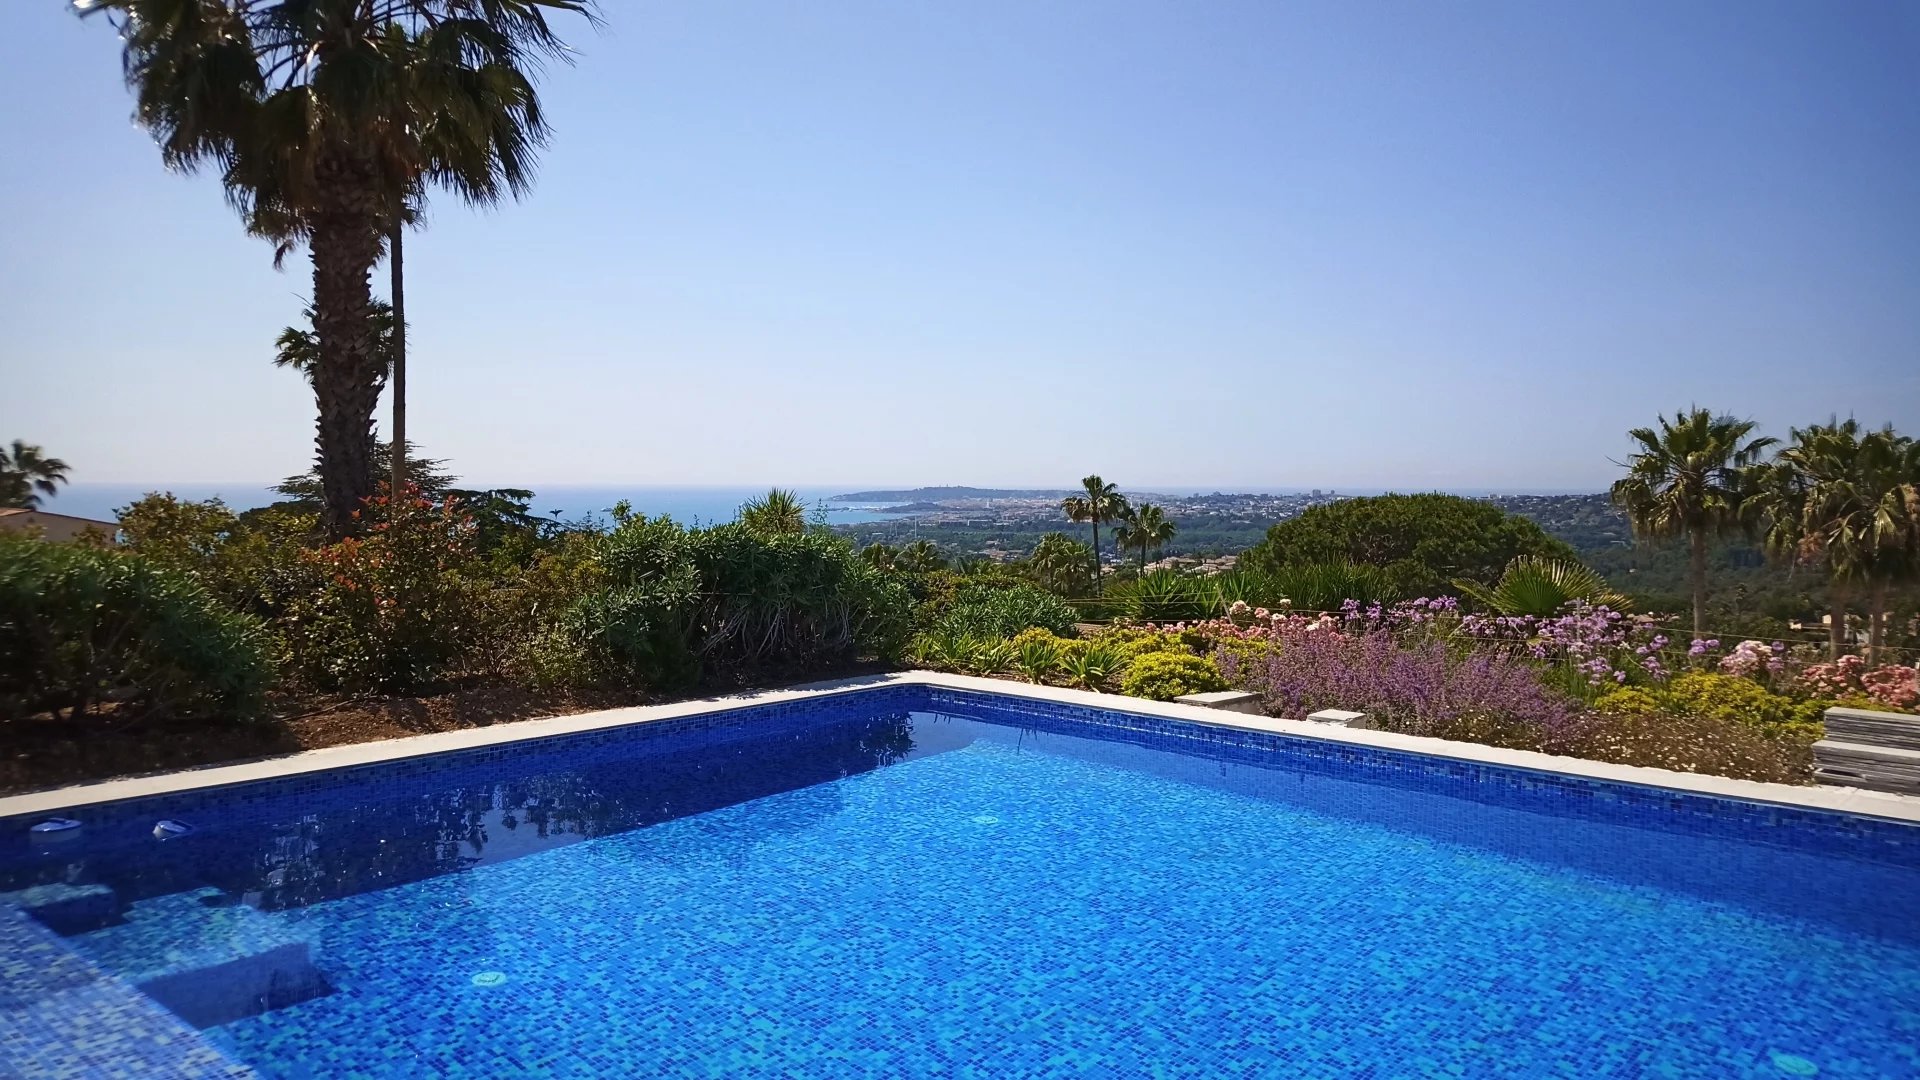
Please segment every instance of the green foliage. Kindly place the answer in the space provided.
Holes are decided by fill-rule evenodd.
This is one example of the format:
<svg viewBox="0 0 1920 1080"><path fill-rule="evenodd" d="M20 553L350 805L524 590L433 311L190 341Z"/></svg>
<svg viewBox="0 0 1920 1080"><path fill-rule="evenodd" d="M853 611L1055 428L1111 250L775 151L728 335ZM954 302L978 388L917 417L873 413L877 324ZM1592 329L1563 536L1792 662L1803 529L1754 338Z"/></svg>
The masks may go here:
<svg viewBox="0 0 1920 1080"><path fill-rule="evenodd" d="M1552 616L1576 601L1620 611L1631 610L1631 601L1626 597L1611 590L1599 575L1577 562L1522 555L1510 563L1495 586L1487 588L1465 579L1456 580L1455 586L1466 596L1501 615Z"/></svg>
<svg viewBox="0 0 1920 1080"><path fill-rule="evenodd" d="M1183 695L1219 691L1229 688L1214 660L1183 651L1150 651L1134 658L1126 668L1121 681L1121 692L1127 695L1161 701L1170 701Z"/></svg>
<svg viewBox="0 0 1920 1080"><path fill-rule="evenodd" d="M1354 600L1364 604L1393 602L1404 597L1387 572L1377 567L1344 561L1288 564L1264 573L1264 598L1259 601L1251 601L1259 606L1278 607L1284 600L1294 611L1338 611L1346 600Z"/></svg>
<svg viewBox="0 0 1920 1080"><path fill-rule="evenodd" d="M1381 568L1385 586L1397 597L1448 594L1457 578L1491 584L1514 558L1525 555L1570 559L1574 554L1565 544L1548 536L1536 523L1506 513L1486 501L1433 493L1348 499L1310 508L1299 517L1273 525L1264 541L1248 550L1241 563L1249 570L1271 573L1293 565L1343 563Z"/></svg>
<svg viewBox="0 0 1920 1080"><path fill-rule="evenodd" d="M190 576L229 606L277 625L297 598L316 587L315 575L302 553L317 537L317 519L312 512L267 508L236 516L218 499L199 502L179 499L170 494L150 493L118 511L125 548L161 566Z"/></svg>
<svg viewBox="0 0 1920 1080"><path fill-rule="evenodd" d="M989 638L1006 638L1030 627L1041 627L1063 637L1072 635L1077 617L1073 609L1051 593L1027 584L1016 582L998 583L970 582L956 587L950 600L930 624L937 629Z"/></svg>
<svg viewBox="0 0 1920 1080"><path fill-rule="evenodd" d="M699 662L691 642L701 584L688 531L666 516L651 518L621 514L613 531L587 540L584 554L595 569L554 565L548 567L565 578L586 577L581 592L564 610L553 629L534 641L528 661L534 680L541 684L620 686L665 690L690 686L699 676Z"/></svg>
<svg viewBox="0 0 1920 1080"><path fill-rule="evenodd" d="M40 711L65 709L72 718L86 715L103 702L116 702L116 716L136 718L170 713L238 717L253 713L270 675L263 634L254 620L227 610L189 577L132 554L73 544L54 544L0 532L0 716L17 717Z"/></svg>
<svg viewBox="0 0 1920 1080"><path fill-rule="evenodd" d="M1808 700L1775 693L1749 678L1711 672L1688 672L1663 685L1621 688L1600 696L1595 709L1604 714L1645 717L1673 714L1700 716L1718 722L1739 722L1772 737L1809 741L1819 738L1825 709L1836 703L1831 701Z"/></svg>
<svg viewBox="0 0 1920 1080"><path fill-rule="evenodd" d="M405 481L420 497L437 500L451 492L457 480L445 467L445 460L422 457L416 444L408 441L404 463ZM323 501L321 476L317 467L306 473L288 477L273 488L275 492L296 505L289 508L316 512ZM391 443L375 441L370 454L371 467L376 477L391 477Z"/></svg>

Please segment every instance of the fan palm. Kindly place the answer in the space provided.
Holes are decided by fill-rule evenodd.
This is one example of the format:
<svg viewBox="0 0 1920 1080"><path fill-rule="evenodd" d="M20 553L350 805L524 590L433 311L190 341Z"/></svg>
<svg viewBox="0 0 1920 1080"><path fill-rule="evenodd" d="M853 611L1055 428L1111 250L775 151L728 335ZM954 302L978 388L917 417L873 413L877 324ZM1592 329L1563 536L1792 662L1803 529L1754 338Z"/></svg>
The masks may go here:
<svg viewBox="0 0 1920 1080"><path fill-rule="evenodd" d="M524 192L548 129L530 76L541 57L568 58L547 16L567 12L593 16L586 0L74 0L81 13L106 12L122 37L126 79L136 98L136 117L157 139L167 166L188 171L212 164L250 229L284 245L304 241L312 256L318 458L325 489L324 524L336 536L350 529L352 512L373 489L371 420L385 368L367 330L372 304L369 276L409 194L441 185L480 205Z"/></svg>
<svg viewBox="0 0 1920 1080"><path fill-rule="evenodd" d="M1063 499L1062 508L1070 521L1090 523L1092 528L1092 567L1095 595L1101 592L1101 573L1099 527L1104 522L1112 522L1123 517L1127 509L1127 501L1114 485L1106 482L1096 474L1083 478L1083 493Z"/></svg>
<svg viewBox="0 0 1920 1080"><path fill-rule="evenodd" d="M1140 564L1143 574L1151 551L1163 546L1178 532L1175 523L1167 519L1162 508L1143 501L1138 507L1129 507L1115 533L1116 544L1123 548L1138 548L1140 555Z"/></svg>
<svg viewBox="0 0 1920 1080"><path fill-rule="evenodd" d="M1455 579L1454 584L1461 592L1501 615L1552 616L1571 603L1579 602L1624 611L1630 606L1629 598L1612 590L1598 574L1580 563L1534 556L1519 556L1509 563L1497 584L1489 589L1467 579Z"/></svg>
<svg viewBox="0 0 1920 1080"><path fill-rule="evenodd" d="M43 456L41 447L15 439L9 448L0 446L0 508L34 509L38 507L42 496L51 497L57 495L57 485L67 482L68 465L60 459Z"/></svg>
<svg viewBox="0 0 1920 1080"><path fill-rule="evenodd" d="M1689 576L1695 637L1705 636L1707 545L1709 537L1738 530L1750 521L1750 499L1756 478L1753 468L1762 452L1778 440L1766 437L1749 438L1756 424L1696 407L1669 418L1658 417L1659 429L1637 427L1628 434L1640 447L1625 464L1629 474L1612 486L1611 497L1625 512L1637 536L1655 540L1683 538L1689 543Z"/></svg>

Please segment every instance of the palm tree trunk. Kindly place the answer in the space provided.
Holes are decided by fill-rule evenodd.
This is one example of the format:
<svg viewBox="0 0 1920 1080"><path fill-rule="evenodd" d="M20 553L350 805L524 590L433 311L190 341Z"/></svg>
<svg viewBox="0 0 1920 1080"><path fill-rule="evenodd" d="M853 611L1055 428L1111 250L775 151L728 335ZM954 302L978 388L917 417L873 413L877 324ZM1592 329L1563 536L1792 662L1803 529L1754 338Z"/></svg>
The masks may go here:
<svg viewBox="0 0 1920 1080"><path fill-rule="evenodd" d="M1704 531L1695 529L1690 535L1689 572L1693 613L1693 635L1695 639L1704 638L1705 632L1707 595L1706 580L1706 536Z"/></svg>
<svg viewBox="0 0 1920 1080"><path fill-rule="evenodd" d="M1836 660L1842 655L1846 641L1847 593L1844 582L1834 578L1829 587L1829 645L1830 659Z"/></svg>
<svg viewBox="0 0 1920 1080"><path fill-rule="evenodd" d="M394 321L391 384L392 390L391 475L389 493L396 497L404 490L407 446L406 427L406 322L404 296L403 236L405 227L397 211L392 222L389 246L391 304Z"/></svg>
<svg viewBox="0 0 1920 1080"><path fill-rule="evenodd" d="M319 351L313 379L318 414L316 445L323 500L322 523L329 537L338 539L356 530L355 512L373 491L371 426L382 375L370 323L371 299L370 273L379 256L379 199L368 164L343 153L324 154L315 169L319 198L313 215L310 245L313 264L314 329Z"/></svg>
<svg viewBox="0 0 1920 1080"><path fill-rule="evenodd" d="M1887 583L1882 579L1873 581L1868 589L1868 636L1866 659L1869 666L1878 664L1884 651L1887 616Z"/></svg>
<svg viewBox="0 0 1920 1080"><path fill-rule="evenodd" d="M1100 550L1098 517L1091 519L1092 533L1093 582L1096 596L1101 595L1102 591Z"/></svg>

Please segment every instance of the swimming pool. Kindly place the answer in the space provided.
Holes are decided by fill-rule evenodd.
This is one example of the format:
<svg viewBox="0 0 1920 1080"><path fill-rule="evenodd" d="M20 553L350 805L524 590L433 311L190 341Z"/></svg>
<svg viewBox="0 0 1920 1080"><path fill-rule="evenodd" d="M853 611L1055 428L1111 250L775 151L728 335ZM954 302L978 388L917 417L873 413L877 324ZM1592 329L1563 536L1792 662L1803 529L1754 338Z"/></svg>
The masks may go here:
<svg viewBox="0 0 1920 1080"><path fill-rule="evenodd" d="M77 808L75 838L35 842L10 818L0 853L0 1074L90 1076L137 1057L152 1074L296 1077L967 1076L1259 1076L1906 1077L1920 1074L1920 829L1898 821L1521 770L1347 741L1114 711L1039 697L904 683L323 772ZM193 825L185 836L154 838L161 817Z"/></svg>

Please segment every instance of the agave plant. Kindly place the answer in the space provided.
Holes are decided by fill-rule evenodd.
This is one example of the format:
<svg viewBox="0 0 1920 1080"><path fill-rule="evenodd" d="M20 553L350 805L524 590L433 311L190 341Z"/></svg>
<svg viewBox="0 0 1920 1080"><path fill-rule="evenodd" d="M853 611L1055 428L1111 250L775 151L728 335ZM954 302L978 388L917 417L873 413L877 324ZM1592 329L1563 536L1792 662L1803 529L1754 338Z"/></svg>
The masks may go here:
<svg viewBox="0 0 1920 1080"><path fill-rule="evenodd" d="M1011 642L1005 639L968 637L965 643L967 647L961 667L966 673L991 676L1007 670L1012 666L1016 658L1016 652Z"/></svg>
<svg viewBox="0 0 1920 1080"><path fill-rule="evenodd" d="M1127 616L1140 621L1157 622L1205 618L1215 613L1218 605L1217 594L1207 581L1171 570L1158 570L1143 575L1115 590L1115 598Z"/></svg>
<svg viewBox="0 0 1920 1080"><path fill-rule="evenodd" d="M1041 683L1059 667L1061 662L1061 651L1056 642L1045 637L1032 637L1019 643L1012 658L1012 667L1031 683Z"/></svg>
<svg viewBox="0 0 1920 1080"><path fill-rule="evenodd" d="M1125 666L1126 658L1112 643L1102 641L1092 643L1083 648L1070 651L1062 657L1060 668L1074 686L1096 691L1105 690L1109 681Z"/></svg>
<svg viewBox="0 0 1920 1080"><path fill-rule="evenodd" d="M959 672L967 669L972 655L978 648L978 639L967 633L944 630L936 630L921 635L912 642L911 657L916 665L942 671Z"/></svg>
<svg viewBox="0 0 1920 1080"><path fill-rule="evenodd" d="M1468 580L1456 579L1454 584L1461 592L1501 615L1549 617L1576 602L1624 611L1630 604L1628 597L1612 590L1598 574L1580 563L1534 556L1519 556L1509 563L1497 584L1490 589Z"/></svg>

